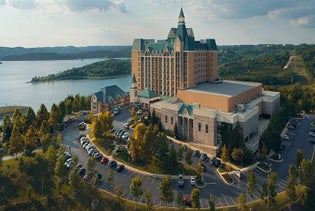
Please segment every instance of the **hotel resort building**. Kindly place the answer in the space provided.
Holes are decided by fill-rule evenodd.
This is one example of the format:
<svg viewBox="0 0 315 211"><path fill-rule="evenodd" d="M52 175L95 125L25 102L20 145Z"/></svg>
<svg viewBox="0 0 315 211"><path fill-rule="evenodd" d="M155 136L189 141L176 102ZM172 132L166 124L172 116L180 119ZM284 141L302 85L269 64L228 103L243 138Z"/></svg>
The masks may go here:
<svg viewBox="0 0 315 211"><path fill-rule="evenodd" d="M254 137L257 137L259 120L262 115L270 115L280 108L280 94L276 92L264 91L261 83L219 80L218 69L218 53L216 43L214 39L195 40L192 28L186 28L184 13L181 8L177 28L171 28L165 40L143 39L135 39L132 48L132 81L130 91L130 103L142 102L149 105L150 112L159 117L164 128L173 131L177 123L177 132L182 140L186 141L203 151L211 155L215 155L220 147L221 141L220 127L222 123L228 123L234 126L239 125L245 142L255 152L258 148L258 139L253 142Z"/></svg>

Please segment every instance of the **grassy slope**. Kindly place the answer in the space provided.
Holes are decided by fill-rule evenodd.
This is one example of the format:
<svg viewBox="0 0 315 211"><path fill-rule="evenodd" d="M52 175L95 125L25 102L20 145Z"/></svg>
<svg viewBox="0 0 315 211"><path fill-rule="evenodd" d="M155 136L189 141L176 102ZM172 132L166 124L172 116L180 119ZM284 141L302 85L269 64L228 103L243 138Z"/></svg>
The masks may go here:
<svg viewBox="0 0 315 211"><path fill-rule="evenodd" d="M301 57L301 56L298 55L297 56L295 51L291 51L291 55L294 56L292 59L288 69L290 71L292 71L297 75L298 81L299 82L302 84L311 84L313 79L313 78L307 71L303 61Z"/></svg>
<svg viewBox="0 0 315 211"><path fill-rule="evenodd" d="M10 114L9 115L13 114L14 110L17 108L19 108L23 114L27 109L29 107L21 106L6 106L4 107L0 107L0 118L4 118L2 117L6 114Z"/></svg>

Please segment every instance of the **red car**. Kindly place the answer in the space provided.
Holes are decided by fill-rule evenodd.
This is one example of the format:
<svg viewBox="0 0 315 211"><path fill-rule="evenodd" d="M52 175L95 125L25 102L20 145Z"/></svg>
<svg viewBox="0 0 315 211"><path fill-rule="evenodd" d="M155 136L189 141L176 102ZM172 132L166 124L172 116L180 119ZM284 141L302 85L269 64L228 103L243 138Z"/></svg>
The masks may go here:
<svg viewBox="0 0 315 211"><path fill-rule="evenodd" d="M103 157L101 161L102 164L106 164L109 160L107 157Z"/></svg>
<svg viewBox="0 0 315 211"><path fill-rule="evenodd" d="M183 198L183 204L188 207L191 207L192 205L191 199L189 195L185 196Z"/></svg>

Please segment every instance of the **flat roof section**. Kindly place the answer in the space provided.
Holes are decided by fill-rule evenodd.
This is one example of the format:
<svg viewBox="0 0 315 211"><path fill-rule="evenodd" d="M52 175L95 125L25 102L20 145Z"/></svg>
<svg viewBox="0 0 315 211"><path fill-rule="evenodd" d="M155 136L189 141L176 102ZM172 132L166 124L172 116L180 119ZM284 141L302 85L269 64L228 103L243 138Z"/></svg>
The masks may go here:
<svg viewBox="0 0 315 211"><path fill-rule="evenodd" d="M224 80L222 83L217 83L219 84L213 83L208 83L208 82L200 84L195 87L186 89L184 91L192 92L209 94L226 96L231 97L236 96L242 93L250 90L261 85L260 83L249 82L233 81Z"/></svg>

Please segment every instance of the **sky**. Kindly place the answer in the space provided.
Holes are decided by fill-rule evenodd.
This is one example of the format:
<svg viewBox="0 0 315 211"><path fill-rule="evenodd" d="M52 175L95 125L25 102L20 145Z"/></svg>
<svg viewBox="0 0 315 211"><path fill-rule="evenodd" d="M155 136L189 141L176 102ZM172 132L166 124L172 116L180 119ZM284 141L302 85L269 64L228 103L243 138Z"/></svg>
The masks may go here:
<svg viewBox="0 0 315 211"><path fill-rule="evenodd" d="M265 44L299 44L304 43L315 44L315 0L0 0L0 47L18 47L86 46L132 45L134 38L165 39L171 27L176 27L181 6L183 9L186 22L186 27L193 28L196 40L210 38L215 38L218 45Z"/></svg>

